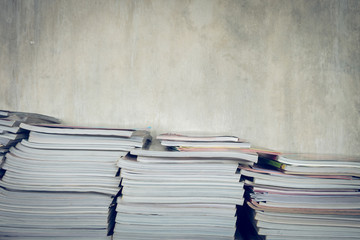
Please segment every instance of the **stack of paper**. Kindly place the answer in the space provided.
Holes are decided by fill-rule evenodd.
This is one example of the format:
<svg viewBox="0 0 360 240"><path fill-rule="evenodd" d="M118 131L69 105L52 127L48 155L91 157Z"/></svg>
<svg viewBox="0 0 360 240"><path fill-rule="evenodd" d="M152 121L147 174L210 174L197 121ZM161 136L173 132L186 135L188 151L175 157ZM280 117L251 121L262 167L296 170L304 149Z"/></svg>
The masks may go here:
<svg viewBox="0 0 360 240"><path fill-rule="evenodd" d="M14 112L10 111L0 110L0 165L3 160L5 155L9 150L9 148L15 145L20 141L28 136L28 132L20 128L19 125L22 123L61 123L58 119L44 115L32 113L18 112Z"/></svg>
<svg viewBox="0 0 360 240"><path fill-rule="evenodd" d="M120 179L117 175L118 169L116 165L119 158L127 154L130 150L141 147L150 140L149 132L123 129L92 128L72 127L56 125L40 125L20 124L21 128L30 131L28 140L23 140L8 152L2 168L6 171L0 182L0 186L4 188L0 194L0 238L11 237L32 237L36 239L106 239L108 234L110 234L114 224L115 204L114 198L118 193L120 189L119 185Z"/></svg>
<svg viewBox="0 0 360 240"><path fill-rule="evenodd" d="M232 143L236 144L239 140L234 137L225 141L220 138L216 138L216 142L205 137L201 141L197 140L197 143L212 142L213 145L198 150L184 151L168 151L162 146L152 146L150 150L131 150L131 156L123 157L119 162L122 189L121 195L118 199L116 223L114 231L114 239L161 239L234 239L236 220L236 205L242 205L244 192L238 171L239 163L250 165L257 161L257 155L246 152L225 150L221 144Z"/></svg>
<svg viewBox="0 0 360 240"><path fill-rule="evenodd" d="M247 203L252 209L248 214L258 234L265 236L267 240L300 239L360 239L360 181L359 177L360 169L360 157L353 157L349 158L331 155L311 155L300 154L296 155L285 155L275 156L265 155L259 159L259 164L263 167L256 167L250 168L242 167L241 172L242 176L246 176L244 182L249 188L250 195Z"/></svg>

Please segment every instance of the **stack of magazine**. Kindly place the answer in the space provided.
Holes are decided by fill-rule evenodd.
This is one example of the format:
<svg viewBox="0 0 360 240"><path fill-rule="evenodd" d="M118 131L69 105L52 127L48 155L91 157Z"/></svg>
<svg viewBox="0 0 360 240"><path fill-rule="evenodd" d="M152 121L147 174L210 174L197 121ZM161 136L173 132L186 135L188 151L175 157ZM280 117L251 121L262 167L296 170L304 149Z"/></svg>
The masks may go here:
<svg viewBox="0 0 360 240"><path fill-rule="evenodd" d="M346 157L333 155L305 154L295 154L273 155L265 154L259 157L259 164L255 167L241 167L241 175L245 177L244 182L249 188L249 194L247 203L249 207L247 214L259 238L270 240L283 240L318 239L325 240L346 239L351 240L360 239L360 157Z"/></svg>
<svg viewBox="0 0 360 240"><path fill-rule="evenodd" d="M238 170L239 164L252 165L257 161L257 155L243 150L250 147L249 143L243 142L236 137L194 137L180 135L166 134L157 137L162 143L153 145L149 150L132 150L130 155L123 157L118 163L120 171L122 191L118 199L116 222L113 239L116 239L166 239L234 239L236 228L236 205L242 205L244 191Z"/></svg>
<svg viewBox="0 0 360 240"><path fill-rule="evenodd" d="M2 162L5 154L9 151L9 148L15 145L20 141L28 136L28 132L20 128L19 125L22 123L52 123L50 124L61 123L58 119L44 115L34 113L20 112L8 111L4 110L0 110L0 162Z"/></svg>
<svg viewBox="0 0 360 240"><path fill-rule="evenodd" d="M29 138L21 141L7 153L3 166L5 172L0 182L1 189L0 196L0 238L33 239L108 239L114 224L114 198L118 193L120 189L119 185L120 179L117 175L118 169L116 165L119 158L133 149L143 147L151 138L147 131L137 131L130 129L87 128L56 125L38 125L21 123L19 128L30 131Z"/></svg>

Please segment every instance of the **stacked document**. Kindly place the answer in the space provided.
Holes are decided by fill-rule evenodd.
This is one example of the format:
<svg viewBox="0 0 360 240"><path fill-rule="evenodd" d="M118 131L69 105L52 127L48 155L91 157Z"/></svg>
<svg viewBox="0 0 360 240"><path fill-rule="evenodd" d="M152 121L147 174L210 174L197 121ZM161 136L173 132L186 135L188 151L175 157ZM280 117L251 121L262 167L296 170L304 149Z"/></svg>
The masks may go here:
<svg viewBox="0 0 360 240"><path fill-rule="evenodd" d="M111 234L114 223L115 197L120 189L117 162L120 157L125 156L131 149L140 148L150 140L149 132L124 129L90 128L55 125L34 125L21 123L19 127L30 132L28 140L24 139L8 152L2 168L6 171L0 182L1 189L0 196L0 239L28 237L35 239L108 239L107 235Z"/></svg>
<svg viewBox="0 0 360 240"><path fill-rule="evenodd" d="M209 146L196 151L170 151L163 146L157 145L151 146L150 150L132 150L130 155L123 157L118 163L120 170L121 183L122 189L118 200L116 222L113 239L163 239L234 239L236 220L236 205L243 205L243 195L244 191L238 170L239 163L249 165L257 161L257 155L246 152L223 150L223 143L239 142L237 138L233 137L225 141L219 138L212 142L212 151ZM200 142L197 138L197 143L210 142L210 137L203 137ZM219 142L219 147L215 144Z"/></svg>
<svg viewBox="0 0 360 240"><path fill-rule="evenodd" d="M301 239L360 239L360 180L359 176L360 170L360 157L348 157L329 155L292 154L276 156L264 155L259 158L259 167L241 167L241 175L245 177L244 182L249 188L249 199L247 203L250 208L248 215L258 235L264 236L266 240Z"/></svg>
<svg viewBox="0 0 360 240"><path fill-rule="evenodd" d="M15 145L23 139L28 137L28 132L20 128L19 125L22 123L53 123L51 124L60 123L58 119L44 115L34 113L18 112L14 112L10 111L0 110L0 164L3 160L5 155L9 150L9 148Z"/></svg>

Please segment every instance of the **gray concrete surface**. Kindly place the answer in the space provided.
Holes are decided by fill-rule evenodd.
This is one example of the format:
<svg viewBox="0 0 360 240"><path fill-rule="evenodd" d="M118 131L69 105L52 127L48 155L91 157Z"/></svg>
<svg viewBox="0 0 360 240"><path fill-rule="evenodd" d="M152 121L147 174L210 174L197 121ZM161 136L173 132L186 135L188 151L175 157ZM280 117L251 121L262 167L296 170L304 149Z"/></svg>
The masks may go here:
<svg viewBox="0 0 360 240"><path fill-rule="evenodd" d="M360 154L360 1L308 0L284 1L277 0L225 1L202 0L190 1L154 1L34 0L0 0L0 109L31 111L55 116L70 124L93 126L138 127L152 126L154 134L169 131L239 135L257 145L283 151Z"/></svg>

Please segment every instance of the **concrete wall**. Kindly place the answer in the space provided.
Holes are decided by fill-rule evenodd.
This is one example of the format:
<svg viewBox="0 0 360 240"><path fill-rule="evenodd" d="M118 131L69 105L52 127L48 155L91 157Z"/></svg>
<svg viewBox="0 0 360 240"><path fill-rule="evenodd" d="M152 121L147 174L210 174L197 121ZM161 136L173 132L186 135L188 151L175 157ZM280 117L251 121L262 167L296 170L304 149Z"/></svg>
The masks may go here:
<svg viewBox="0 0 360 240"><path fill-rule="evenodd" d="M31 111L56 116L70 124L94 126L139 127L152 126L154 133L173 131L239 135L258 145L278 150L302 152L320 152L360 154L360 1L330 1L307 0L285 1L275 0L223 1L203 0L189 1L147 0L141 1L47 0L0 0L0 109Z"/></svg>

